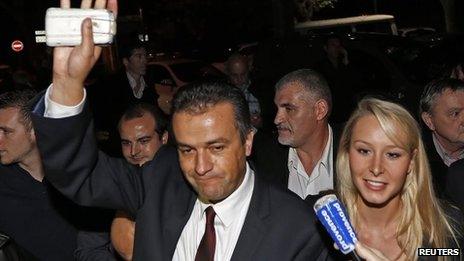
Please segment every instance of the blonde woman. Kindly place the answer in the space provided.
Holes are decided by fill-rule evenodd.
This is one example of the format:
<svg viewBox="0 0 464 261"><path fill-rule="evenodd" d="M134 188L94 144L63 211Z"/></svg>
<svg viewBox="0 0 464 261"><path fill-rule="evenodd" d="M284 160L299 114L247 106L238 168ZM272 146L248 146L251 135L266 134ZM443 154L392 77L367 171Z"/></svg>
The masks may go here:
<svg viewBox="0 0 464 261"><path fill-rule="evenodd" d="M458 247L461 219L460 211L451 207L444 208L434 194L431 179L430 171L417 123L405 109L396 104L376 99L369 98L361 101L346 125L341 138L337 161L338 191L340 198L346 206L361 244L357 248L360 255L368 260L418 260L417 248L422 247L447 248Z"/></svg>

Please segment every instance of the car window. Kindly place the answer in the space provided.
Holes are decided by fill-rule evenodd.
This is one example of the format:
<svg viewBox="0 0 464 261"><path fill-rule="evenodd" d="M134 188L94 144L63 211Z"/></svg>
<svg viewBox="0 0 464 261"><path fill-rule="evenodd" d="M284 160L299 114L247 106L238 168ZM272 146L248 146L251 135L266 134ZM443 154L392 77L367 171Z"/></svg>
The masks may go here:
<svg viewBox="0 0 464 261"><path fill-rule="evenodd" d="M155 65L148 65L148 71L147 69L148 79L152 82L158 84L166 84L170 85L175 84L168 70L164 67L163 66L154 64Z"/></svg>
<svg viewBox="0 0 464 261"><path fill-rule="evenodd" d="M209 65L199 61L195 61L191 62L187 62L174 64L170 65L170 67L174 73L180 80L188 83L202 79L219 78L223 77L223 75L220 71L213 67Z"/></svg>

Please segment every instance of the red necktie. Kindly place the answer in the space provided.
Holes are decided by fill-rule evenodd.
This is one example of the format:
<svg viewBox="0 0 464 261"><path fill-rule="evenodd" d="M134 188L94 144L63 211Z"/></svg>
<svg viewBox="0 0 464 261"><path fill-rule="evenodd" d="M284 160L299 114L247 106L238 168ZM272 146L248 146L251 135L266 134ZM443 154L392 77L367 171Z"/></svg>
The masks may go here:
<svg viewBox="0 0 464 261"><path fill-rule="evenodd" d="M206 210L206 223L205 232L203 236L199 246L195 257L195 261L214 261L215 248L216 242L216 238L214 226L214 219L216 214L210 205Z"/></svg>

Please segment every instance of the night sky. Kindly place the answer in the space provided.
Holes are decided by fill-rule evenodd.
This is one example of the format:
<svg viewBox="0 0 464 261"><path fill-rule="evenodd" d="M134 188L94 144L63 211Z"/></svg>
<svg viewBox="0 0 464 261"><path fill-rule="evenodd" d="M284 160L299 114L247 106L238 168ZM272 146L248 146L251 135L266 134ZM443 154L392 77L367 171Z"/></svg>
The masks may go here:
<svg viewBox="0 0 464 261"><path fill-rule="evenodd" d="M152 41L159 49L165 46L188 45L199 39L212 45L223 45L254 41L272 36L272 11L271 0L160 0L132 0L130 1L120 1L120 16L138 15L141 7L144 16L143 23L134 22L119 28L119 32L124 33L135 29L149 33ZM43 52L45 46L34 43L34 31L44 29L44 18L46 8L59 5L59 1L27 0L16 0L12 1L0 0L0 63L14 64L23 63L36 53ZM444 30L443 12L439 0L377 0L377 12L395 15L398 27L426 26L436 28L440 31ZM313 19L321 19L374 13L374 1L362 0L338 0L334 9L322 10L314 15ZM13 52L10 47L11 42L16 39L20 39L26 44L23 52L19 54ZM73 1L75 7L79 1Z"/></svg>

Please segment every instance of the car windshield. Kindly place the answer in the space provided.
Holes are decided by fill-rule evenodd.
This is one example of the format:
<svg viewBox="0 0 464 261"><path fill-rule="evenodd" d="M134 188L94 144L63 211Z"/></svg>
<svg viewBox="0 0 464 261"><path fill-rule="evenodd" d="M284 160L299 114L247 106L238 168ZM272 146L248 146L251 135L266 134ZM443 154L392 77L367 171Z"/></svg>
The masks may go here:
<svg viewBox="0 0 464 261"><path fill-rule="evenodd" d="M193 61L191 62L178 63L170 65L171 68L174 73L181 81L186 82L191 82L202 79L216 78L220 78L224 76L220 71L209 65L199 61Z"/></svg>

